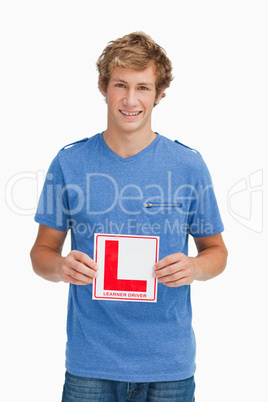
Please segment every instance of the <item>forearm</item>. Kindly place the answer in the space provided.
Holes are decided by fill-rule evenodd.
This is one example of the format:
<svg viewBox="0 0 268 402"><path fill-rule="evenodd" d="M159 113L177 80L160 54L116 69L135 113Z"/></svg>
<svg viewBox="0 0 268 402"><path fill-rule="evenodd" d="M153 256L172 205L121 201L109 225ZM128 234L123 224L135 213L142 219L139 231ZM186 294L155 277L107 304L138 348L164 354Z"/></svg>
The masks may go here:
<svg viewBox="0 0 268 402"><path fill-rule="evenodd" d="M34 272L38 275L47 280L54 282L58 282L62 280L60 273L60 268L61 264L64 259L59 252L47 246L39 245L32 248L31 253L31 259Z"/></svg>
<svg viewBox="0 0 268 402"><path fill-rule="evenodd" d="M189 257L193 265L194 269L194 280L203 281L214 278L215 277L223 272L226 266L227 258L227 252L226 248L222 246L214 245L203 250L199 252L196 257Z"/></svg>

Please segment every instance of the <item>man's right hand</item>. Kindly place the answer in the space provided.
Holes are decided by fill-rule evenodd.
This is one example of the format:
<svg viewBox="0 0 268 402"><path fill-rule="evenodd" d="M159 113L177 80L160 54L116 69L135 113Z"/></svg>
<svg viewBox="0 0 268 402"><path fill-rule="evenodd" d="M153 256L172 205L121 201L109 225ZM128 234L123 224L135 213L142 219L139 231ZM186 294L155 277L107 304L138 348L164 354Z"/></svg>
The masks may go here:
<svg viewBox="0 0 268 402"><path fill-rule="evenodd" d="M63 259L60 265L60 275L62 280L66 283L71 283L77 285L85 285L92 284L94 278L96 278L98 274L97 273L98 267L96 263L86 254L77 250L72 250L67 257L63 258Z"/></svg>
<svg viewBox="0 0 268 402"><path fill-rule="evenodd" d="M33 268L36 274L50 281L57 282L64 281L65 283L69 283L77 285L87 285L92 283L94 278L96 278L98 266L87 254L77 250L72 250L66 257L62 257L61 253L67 232L59 230L40 224L38 234L34 245L31 251L31 257Z"/></svg>

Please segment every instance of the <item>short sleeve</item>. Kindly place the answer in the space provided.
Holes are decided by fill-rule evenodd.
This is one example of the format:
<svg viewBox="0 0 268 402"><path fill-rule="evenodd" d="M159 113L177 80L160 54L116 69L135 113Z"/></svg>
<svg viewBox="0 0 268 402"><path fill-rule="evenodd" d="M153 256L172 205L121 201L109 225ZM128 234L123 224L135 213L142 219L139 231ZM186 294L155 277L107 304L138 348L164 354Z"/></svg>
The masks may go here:
<svg viewBox="0 0 268 402"><path fill-rule="evenodd" d="M63 173L60 165L58 155L57 155L52 162L48 170L41 194L39 200L37 210L34 218L36 222L53 228L59 230L64 231L68 231L69 208L68 204L67 191L65 191L65 185Z"/></svg>
<svg viewBox="0 0 268 402"><path fill-rule="evenodd" d="M197 172L196 183L193 190L193 195L191 204L188 224L190 234L194 237L205 237L221 233L224 229L217 202L210 174L208 169L202 157L200 156L201 160Z"/></svg>

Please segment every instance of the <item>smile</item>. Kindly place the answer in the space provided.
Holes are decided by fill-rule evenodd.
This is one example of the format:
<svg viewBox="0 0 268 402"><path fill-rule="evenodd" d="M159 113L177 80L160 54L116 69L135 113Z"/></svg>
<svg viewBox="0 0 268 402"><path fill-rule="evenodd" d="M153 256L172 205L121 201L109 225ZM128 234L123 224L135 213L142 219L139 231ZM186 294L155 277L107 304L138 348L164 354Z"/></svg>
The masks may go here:
<svg viewBox="0 0 268 402"><path fill-rule="evenodd" d="M140 114L141 112L142 111L132 112L133 113L126 112L122 110L120 110L121 113L126 116L136 116Z"/></svg>

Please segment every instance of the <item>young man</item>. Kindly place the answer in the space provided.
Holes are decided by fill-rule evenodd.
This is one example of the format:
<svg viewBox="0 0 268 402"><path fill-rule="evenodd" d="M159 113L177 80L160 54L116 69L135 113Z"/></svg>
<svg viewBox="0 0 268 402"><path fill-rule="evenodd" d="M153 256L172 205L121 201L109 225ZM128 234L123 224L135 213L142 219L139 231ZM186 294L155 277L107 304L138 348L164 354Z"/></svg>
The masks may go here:
<svg viewBox="0 0 268 402"><path fill-rule="evenodd" d="M221 273L226 266L227 252L221 236L223 228L207 167L198 152L154 132L151 127L151 116L154 106L164 97L172 79L172 65L164 50L148 36L142 33L133 33L108 44L97 62L99 74L99 89L106 100L108 113L107 129L103 132L64 148L57 155L49 168L35 219L40 224L37 238L31 253L34 272L46 279L52 281L63 281L70 284L68 307L66 361L66 378L62 401L156 401L165 400L186 402L194 401L195 339L191 323L190 284L195 280L207 280ZM152 276L158 279L157 303L144 302L99 300L92 300L92 282L98 275L98 269L93 256L94 234L98 232L139 236L159 236L159 259L152 269ZM72 250L65 258L60 254L69 228L72 236ZM188 257L188 234L194 237L198 253L197 257Z"/></svg>

